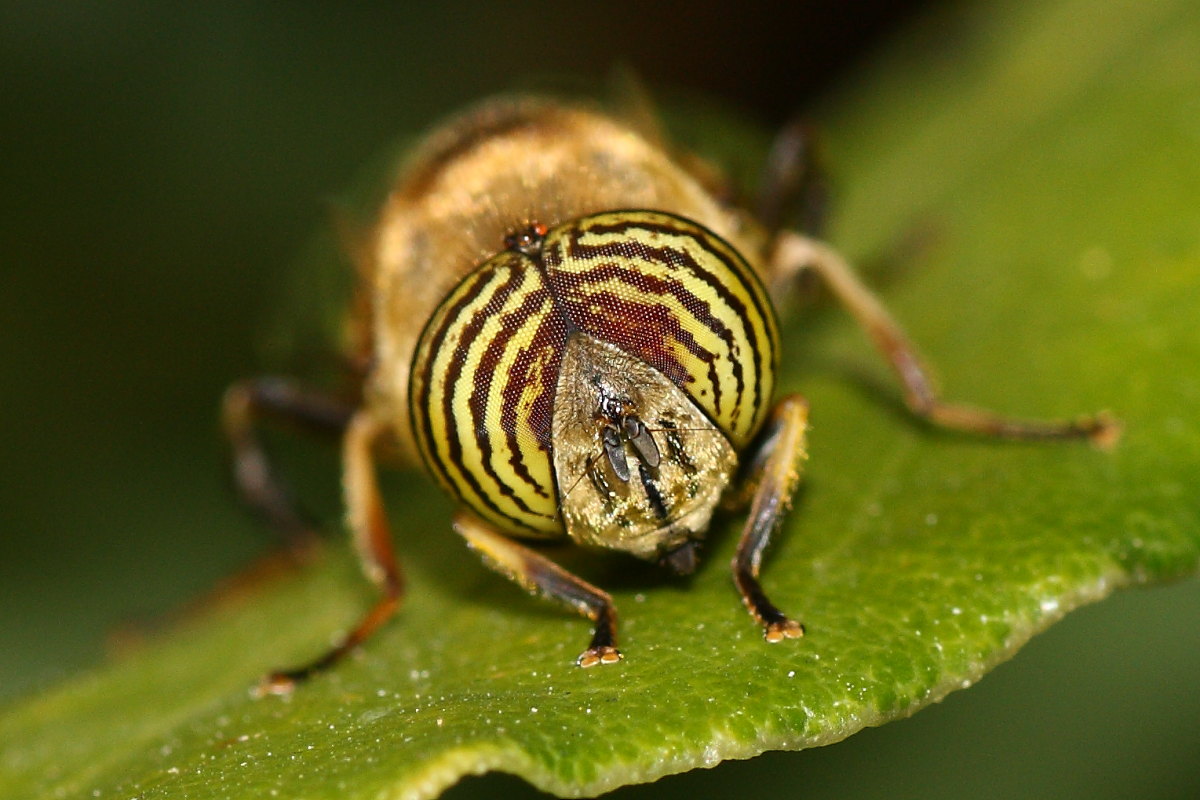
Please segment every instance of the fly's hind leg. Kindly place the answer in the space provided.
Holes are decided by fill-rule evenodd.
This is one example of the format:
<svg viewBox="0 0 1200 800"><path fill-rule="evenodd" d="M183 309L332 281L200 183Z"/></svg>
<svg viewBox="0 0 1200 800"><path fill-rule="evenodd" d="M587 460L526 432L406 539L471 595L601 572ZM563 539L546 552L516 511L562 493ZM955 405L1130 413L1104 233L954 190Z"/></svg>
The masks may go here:
<svg viewBox="0 0 1200 800"><path fill-rule="evenodd" d="M912 343L884 306L862 283L840 254L829 245L786 230L778 235L769 267L772 285L787 281L806 268L818 274L836 297L853 315L891 365L904 387L905 402L913 413L940 427L983 435L1017 439L1062 439L1085 438L1102 447L1111 447L1120 436L1119 421L1104 413L1080 417L1073 420L1047 421L1013 419L987 410L944 402L935 389L926 368Z"/></svg>
<svg viewBox="0 0 1200 800"><path fill-rule="evenodd" d="M744 488L752 496L748 517L731 566L735 583L746 607L764 629L764 638L771 643L803 636L804 630L801 624L789 618L768 599L758 580L763 556L786 511L800 478L801 468L807 454L806 443L808 403L797 394L785 397L776 405L759 438L757 448L751 453Z"/></svg>
<svg viewBox="0 0 1200 800"><path fill-rule="evenodd" d="M481 554L486 564L531 592L542 595L566 604L596 624L589 647L576 659L580 667L617 663L622 657L616 646L616 610L611 598L607 593L569 572L542 555L510 539L470 514L459 512L454 519L455 530L466 539L469 545Z"/></svg>
<svg viewBox="0 0 1200 800"><path fill-rule="evenodd" d="M813 127L798 117L785 125L775 137L765 163L755 204L757 220L762 223L771 235L790 227L811 235L820 235L824 225L828 204L828 187L816 153L817 139Z"/></svg>
<svg viewBox="0 0 1200 800"><path fill-rule="evenodd" d="M231 450L234 483L239 494L248 507L265 520L274 532L280 535L294 554L309 550L315 539L313 527L298 510L273 468L257 432L258 425L265 418L295 423L305 428L336 435L344 432L353 412L352 407L329 396L313 391L285 378L265 376L237 382L226 390L222 404L222 425Z"/></svg>
<svg viewBox="0 0 1200 800"><path fill-rule="evenodd" d="M365 574L380 589L380 598L349 633L323 655L299 667L273 672L264 679L258 689L259 694L289 694L297 683L333 666L368 638L396 612L403 594L403 578L397 562L376 476L375 446L390 430L364 409L356 412L349 421L343 441L343 478L348 525Z"/></svg>

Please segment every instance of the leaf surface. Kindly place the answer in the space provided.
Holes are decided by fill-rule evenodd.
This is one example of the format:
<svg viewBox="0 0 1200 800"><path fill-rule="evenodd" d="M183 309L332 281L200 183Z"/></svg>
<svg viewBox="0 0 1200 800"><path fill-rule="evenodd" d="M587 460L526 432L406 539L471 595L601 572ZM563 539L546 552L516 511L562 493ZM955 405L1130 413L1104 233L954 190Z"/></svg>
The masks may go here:
<svg viewBox="0 0 1200 800"><path fill-rule="evenodd" d="M8 708L0 718L0 795L7 797L432 797L465 774L503 769L557 794L583 795L764 751L818 746L913 712L972 682L1068 611L1125 585L1193 575L1200 560L1199 468L1200 239L1200 17L1185 3L1058 2L938 13L847 88L819 116L839 195L831 238L856 259L935 365L949 397L1025 416L1065 416L1110 407L1128 426L1118 449L990 442L933 431L904 413L890 375L850 321L832 308L806 308L786 325L783 391L802 391L814 405L808 477L763 574L774 600L807 623L807 638L769 647L742 609L728 575L738 519L718 525L703 568L687 582L612 561L569 560L615 594L626 660L618 666L580 671L572 661L587 639L585 622L523 596L479 564L448 529L450 505L417 478L395 480L388 497L411 589L403 612L354 659L287 698L252 699L248 690L265 670L309 657L360 614L372 597L348 553L336 547L319 565L218 605L137 654ZM932 47L950 28L959 48Z"/></svg>

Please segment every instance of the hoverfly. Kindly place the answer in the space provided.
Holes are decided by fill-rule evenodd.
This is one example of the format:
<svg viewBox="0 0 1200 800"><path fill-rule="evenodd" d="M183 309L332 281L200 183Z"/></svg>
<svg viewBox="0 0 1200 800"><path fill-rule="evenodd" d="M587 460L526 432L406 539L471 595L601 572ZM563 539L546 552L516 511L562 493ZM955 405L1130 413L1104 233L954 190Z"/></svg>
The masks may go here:
<svg viewBox="0 0 1200 800"><path fill-rule="evenodd" d="M582 667L618 662L616 611L609 595L551 561L531 544L561 538L654 561L677 573L691 573L715 511L724 504L748 508L732 571L740 597L771 643L802 636L804 628L772 603L758 581L762 556L789 505L806 453L807 403L798 395L774 396L781 351L776 311L798 273L811 269L853 315L897 373L912 413L947 428L1003 437L1114 439L1118 425L1103 414L1067 422L1022 422L941 401L906 334L831 246L780 226L773 212L737 208L717 198L714 166L664 145L655 135L587 106L542 99L502 98L484 103L431 132L395 177L360 257L355 300L348 314L354 360L363 365L358 403L348 407L285 378L260 378L237 383L226 394L223 421L233 447L237 483L248 502L286 529L300 524L273 475L255 430L260 416L291 417L340 431L348 523L365 571L382 592L379 600L341 643L308 665L271 675L264 690L288 692L298 680L334 663L391 617L401 601L402 586L375 472L381 453L425 468L460 504L452 526L488 564L525 588L565 603L595 623L591 641L576 661ZM763 208L778 208L797 182L796 131L782 134L764 182Z"/></svg>

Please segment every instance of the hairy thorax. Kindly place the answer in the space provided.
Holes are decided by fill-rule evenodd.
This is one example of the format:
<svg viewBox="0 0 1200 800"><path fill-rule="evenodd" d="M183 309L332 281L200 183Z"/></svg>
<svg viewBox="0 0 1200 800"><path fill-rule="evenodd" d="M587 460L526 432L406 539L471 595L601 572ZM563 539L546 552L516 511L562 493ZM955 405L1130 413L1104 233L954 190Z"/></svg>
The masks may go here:
<svg viewBox="0 0 1200 800"><path fill-rule="evenodd" d="M737 217L723 209L692 176L655 145L609 118L583 109L536 101L500 100L479 107L435 135L406 165L378 220L369 276L376 361L370 396L382 415L391 418L402 457L415 458L407 407L410 363L423 323L456 283L480 264L504 248L505 236L536 223L547 227L596 212L620 208L645 208L671 212L703 224L753 259L755 248L746 242Z"/></svg>

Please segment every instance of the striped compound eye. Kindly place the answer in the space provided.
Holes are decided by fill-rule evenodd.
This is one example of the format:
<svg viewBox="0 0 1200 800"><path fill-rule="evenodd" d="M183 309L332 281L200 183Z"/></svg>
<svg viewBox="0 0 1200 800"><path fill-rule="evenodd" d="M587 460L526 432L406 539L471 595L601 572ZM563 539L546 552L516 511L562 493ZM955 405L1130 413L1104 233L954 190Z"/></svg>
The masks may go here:
<svg viewBox="0 0 1200 800"><path fill-rule="evenodd" d="M511 534L555 536L564 531L578 543L623 550L688 571L692 542L703 536L716 503L735 472L736 454L754 435L768 411L778 356L778 329L765 290L749 265L728 243L692 221L660 212L622 211L584 217L547 230L536 226L508 237L509 249L484 262L446 297L426 326L414 356L410 398L415 437L430 471L472 511Z"/></svg>

